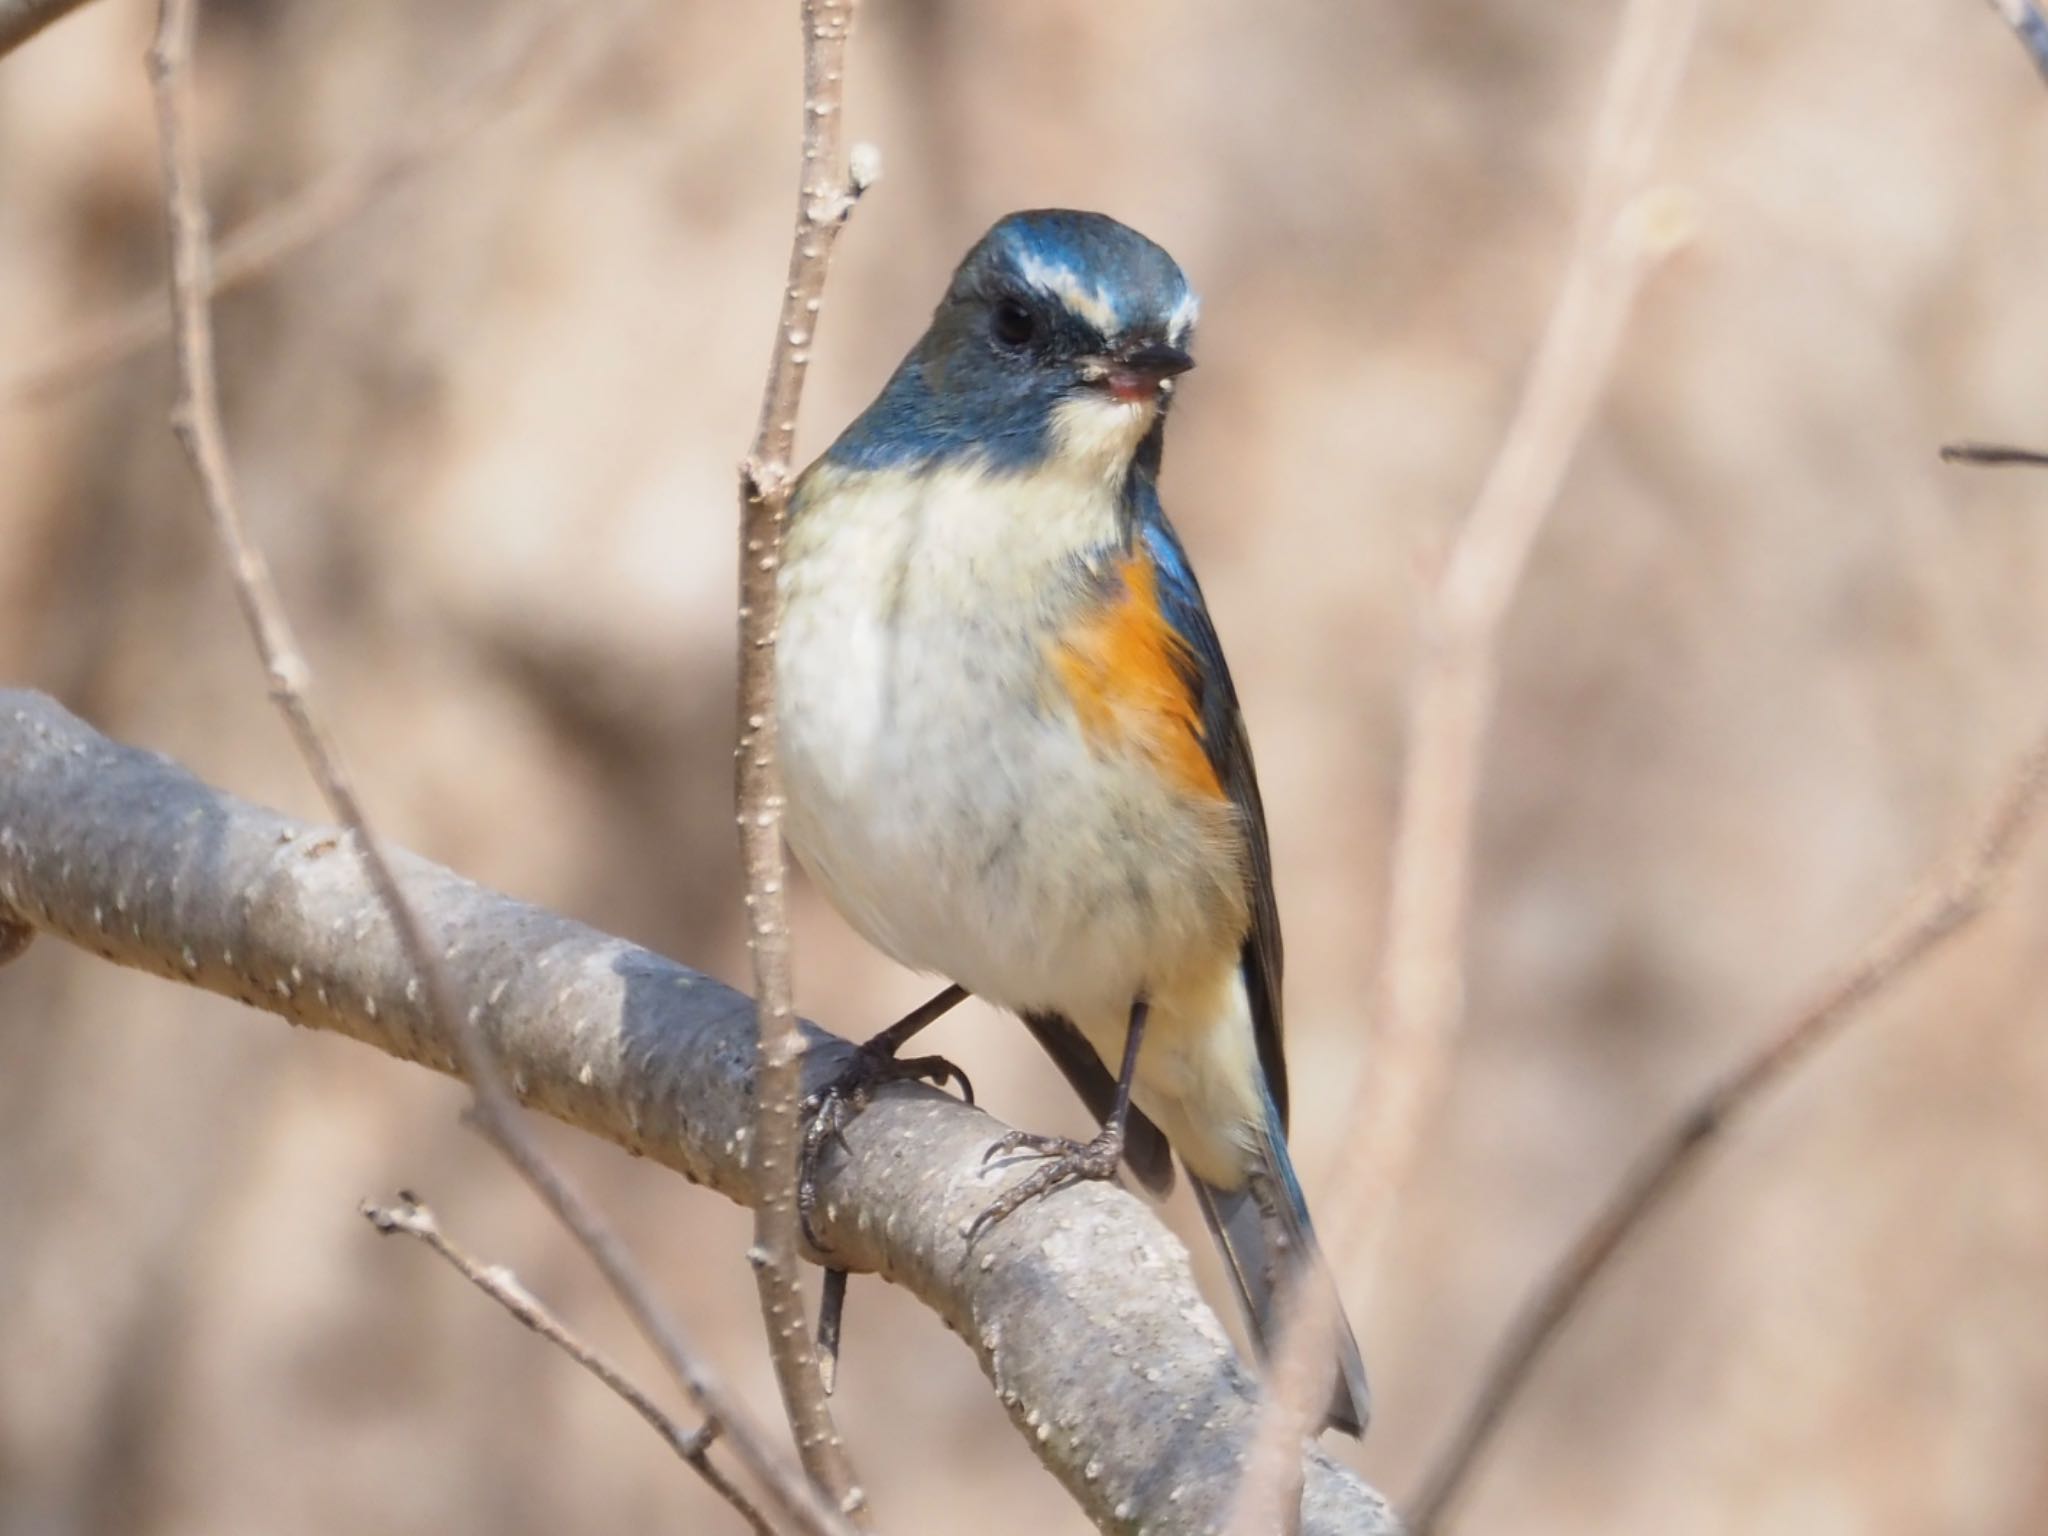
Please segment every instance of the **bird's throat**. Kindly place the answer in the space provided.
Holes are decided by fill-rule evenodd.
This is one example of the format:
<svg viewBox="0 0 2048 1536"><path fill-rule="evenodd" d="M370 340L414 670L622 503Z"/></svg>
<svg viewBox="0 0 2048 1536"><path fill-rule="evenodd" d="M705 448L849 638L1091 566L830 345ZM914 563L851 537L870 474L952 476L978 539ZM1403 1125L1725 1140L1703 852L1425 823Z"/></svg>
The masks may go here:
<svg viewBox="0 0 2048 1536"><path fill-rule="evenodd" d="M1065 397L1051 412L1050 457L1083 478L1120 486L1129 472L1136 452L1157 417L1159 407L1156 392L1127 398L1106 391L1087 390Z"/></svg>

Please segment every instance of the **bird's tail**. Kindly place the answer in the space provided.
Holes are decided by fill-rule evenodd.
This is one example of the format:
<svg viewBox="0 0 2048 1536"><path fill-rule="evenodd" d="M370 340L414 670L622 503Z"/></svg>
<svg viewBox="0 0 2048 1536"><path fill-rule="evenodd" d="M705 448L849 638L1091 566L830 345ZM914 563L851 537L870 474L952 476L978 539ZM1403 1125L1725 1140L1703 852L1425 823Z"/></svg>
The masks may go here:
<svg viewBox="0 0 2048 1536"><path fill-rule="evenodd" d="M1276 1109L1268 1095L1251 1178L1240 1190L1223 1190L1189 1175L1205 1217L1225 1256L1258 1349L1265 1356L1276 1337L1278 1299L1295 1291L1292 1280L1322 1264L1303 1195L1287 1152ZM1370 1392L1358 1344L1339 1307L1336 1318L1337 1351L1328 1424L1348 1434L1361 1437L1370 1416Z"/></svg>

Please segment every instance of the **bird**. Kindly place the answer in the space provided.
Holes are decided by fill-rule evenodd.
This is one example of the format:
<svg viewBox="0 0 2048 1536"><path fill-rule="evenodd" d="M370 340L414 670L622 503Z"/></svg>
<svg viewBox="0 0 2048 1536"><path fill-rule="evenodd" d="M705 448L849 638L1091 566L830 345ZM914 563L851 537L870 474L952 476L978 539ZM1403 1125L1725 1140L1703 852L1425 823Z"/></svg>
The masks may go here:
<svg viewBox="0 0 2048 1536"><path fill-rule="evenodd" d="M860 1048L846 1075L811 1099L810 1153L839 1131L877 1083L893 1076L960 1077L943 1057L899 1058L907 1039L968 994L1020 1016L1102 1124L1089 1142L1011 1131L989 1153L1037 1165L982 1212L973 1239L1027 1203L1081 1180L1114 1178L1121 1163L1158 1193L1184 1165L1261 1352L1269 1348L1288 1286L1320 1257L1287 1146L1288 1094L1282 1039L1282 946L1267 833L1245 720L1194 570L1159 497L1166 417L1191 355L1200 302L1178 264L1159 244L1105 214L1044 208L1004 216L960 260L926 330L878 395L792 486L780 558L776 725L788 846L830 903L871 943L906 967L948 979L946 991ZM1371 1398L1358 1345L1340 1316L1328 1425L1362 1435Z"/></svg>

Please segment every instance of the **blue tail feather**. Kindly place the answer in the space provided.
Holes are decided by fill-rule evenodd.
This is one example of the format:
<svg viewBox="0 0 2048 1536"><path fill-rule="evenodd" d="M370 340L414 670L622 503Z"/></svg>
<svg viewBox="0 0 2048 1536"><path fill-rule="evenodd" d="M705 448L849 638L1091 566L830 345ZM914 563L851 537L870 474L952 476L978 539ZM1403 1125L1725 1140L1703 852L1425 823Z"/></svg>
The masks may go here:
<svg viewBox="0 0 2048 1536"><path fill-rule="evenodd" d="M1260 1354L1267 1353L1278 1325L1279 1295L1305 1266L1322 1264L1301 1189L1280 1130L1277 1110L1267 1097L1265 1122L1257 1139L1251 1178L1238 1190L1224 1190L1189 1175L1203 1213L1225 1257ZM1333 1395L1328 1417L1329 1426L1360 1437L1370 1417L1370 1391L1358 1343L1341 1311L1336 1319L1338 1356L1333 1366ZM1262 1184L1269 1194L1263 1203L1257 1191Z"/></svg>

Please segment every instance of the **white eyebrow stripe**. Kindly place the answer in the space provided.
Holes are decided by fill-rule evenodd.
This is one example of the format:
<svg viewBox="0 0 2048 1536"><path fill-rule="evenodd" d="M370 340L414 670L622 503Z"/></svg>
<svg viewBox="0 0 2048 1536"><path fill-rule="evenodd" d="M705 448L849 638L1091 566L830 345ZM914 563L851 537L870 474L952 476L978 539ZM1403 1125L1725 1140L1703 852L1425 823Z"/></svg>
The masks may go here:
<svg viewBox="0 0 2048 1536"><path fill-rule="evenodd" d="M1198 318L1200 309L1199 295L1188 289L1176 306L1169 320L1168 338L1171 343L1177 345L1183 342Z"/></svg>
<svg viewBox="0 0 2048 1536"><path fill-rule="evenodd" d="M1099 286L1085 288L1066 267L1051 264L1027 253L1018 258L1018 271L1025 281L1061 302L1070 312L1089 323L1105 338L1114 337L1122 328L1122 322L1106 291Z"/></svg>

